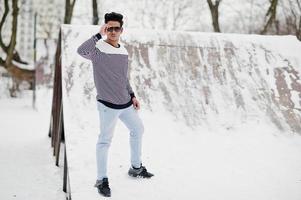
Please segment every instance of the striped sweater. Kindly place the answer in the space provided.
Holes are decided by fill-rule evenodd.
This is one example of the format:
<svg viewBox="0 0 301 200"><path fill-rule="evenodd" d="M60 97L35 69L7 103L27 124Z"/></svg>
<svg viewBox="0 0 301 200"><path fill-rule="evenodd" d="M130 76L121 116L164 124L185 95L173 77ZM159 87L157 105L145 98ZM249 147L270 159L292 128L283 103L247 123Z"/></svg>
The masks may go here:
<svg viewBox="0 0 301 200"><path fill-rule="evenodd" d="M119 47L115 47L101 39L101 35L98 33L89 39L79 46L77 50L78 54L87 59L92 60L93 69L94 81L97 92L97 100L102 103L109 107L117 109L122 109L128 107L133 104L131 99L135 96L131 86L127 75L128 73L128 53L124 46L119 44Z"/></svg>

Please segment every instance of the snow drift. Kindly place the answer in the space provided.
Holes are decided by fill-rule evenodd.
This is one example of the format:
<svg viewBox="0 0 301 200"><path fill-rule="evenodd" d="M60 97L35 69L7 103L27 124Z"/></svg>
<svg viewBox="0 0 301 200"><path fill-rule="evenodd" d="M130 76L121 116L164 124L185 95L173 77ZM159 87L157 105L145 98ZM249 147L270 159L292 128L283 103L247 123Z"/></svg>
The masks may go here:
<svg viewBox="0 0 301 200"><path fill-rule="evenodd" d="M181 32L165 32L153 30L131 30L124 31L121 41L129 51L130 82L142 106L140 113L145 124L146 131L144 142L143 162L155 171L155 178L150 181L133 181L126 177L129 151L126 140L126 128L118 123L115 131L118 136L114 138L114 144L109 151L113 159L109 162L109 174L112 185L113 198L121 199L126 196L130 199L200 199L255 199L296 199L300 197L299 187L300 161L299 134L289 133L301 133L300 120L300 105L301 86L299 77L301 60L298 56L301 49L300 43L293 36L268 36ZM99 123L91 63L77 54L77 49L80 44L99 31L99 26L78 26L62 25L62 80L65 144L68 166L68 181L71 189L72 199L98 199L99 195L93 186L96 178L95 146L99 132ZM276 132L293 136L288 139L279 138ZM188 180L183 188L180 183L184 180ZM190 163L188 172L185 163Z"/></svg>
<svg viewBox="0 0 301 200"><path fill-rule="evenodd" d="M248 123L255 120L261 120L283 131L291 131L301 133L301 83L300 79L301 59L298 54L301 50L301 44L294 36L268 36L185 32L170 32L151 30L147 31L130 29L124 31L121 41L129 51L130 81L137 96L148 109L154 112L162 109L172 114L175 120L179 120L185 122L187 126L207 126L214 130L217 125L223 128L230 129L242 123ZM79 108L87 109L95 99L95 90L93 82L91 63L77 55L76 50L79 45L98 31L99 26L72 26L64 25L62 30L63 50L62 60L63 64L63 85L64 95L75 102L68 102Z"/></svg>

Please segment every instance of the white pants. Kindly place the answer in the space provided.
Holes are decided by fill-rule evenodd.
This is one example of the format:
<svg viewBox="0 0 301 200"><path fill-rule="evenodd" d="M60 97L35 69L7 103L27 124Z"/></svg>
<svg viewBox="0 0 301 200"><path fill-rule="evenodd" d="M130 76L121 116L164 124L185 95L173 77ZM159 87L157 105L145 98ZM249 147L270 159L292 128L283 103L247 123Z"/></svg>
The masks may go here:
<svg viewBox="0 0 301 200"><path fill-rule="evenodd" d="M131 165L135 167L140 167L141 163L142 136L144 131L144 127L142 121L138 115L137 110L134 109L133 105L127 108L123 109L116 109L110 108L99 102L97 102L100 120L100 132L96 146L97 175L97 180L101 180L107 176L107 168L108 152L113 136L115 126L118 118L126 125L130 132L130 136L129 140L130 142L131 156Z"/></svg>

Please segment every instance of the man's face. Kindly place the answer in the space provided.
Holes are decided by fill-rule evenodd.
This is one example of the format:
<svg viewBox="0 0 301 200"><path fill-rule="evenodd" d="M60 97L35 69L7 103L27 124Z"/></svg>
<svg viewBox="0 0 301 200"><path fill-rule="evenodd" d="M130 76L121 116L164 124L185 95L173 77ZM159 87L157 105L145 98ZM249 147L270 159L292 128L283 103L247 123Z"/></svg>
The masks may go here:
<svg viewBox="0 0 301 200"><path fill-rule="evenodd" d="M107 36L108 39L114 41L118 41L121 34L123 30L120 26L120 23L117 21L108 21L107 24L107 28L106 32Z"/></svg>

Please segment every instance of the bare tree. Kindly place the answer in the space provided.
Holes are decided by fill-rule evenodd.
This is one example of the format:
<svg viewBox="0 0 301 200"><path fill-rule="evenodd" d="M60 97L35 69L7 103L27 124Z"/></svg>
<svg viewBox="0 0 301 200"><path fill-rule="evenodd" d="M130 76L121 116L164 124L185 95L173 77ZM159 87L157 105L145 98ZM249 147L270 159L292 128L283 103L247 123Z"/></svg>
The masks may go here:
<svg viewBox="0 0 301 200"><path fill-rule="evenodd" d="M66 0L65 3L65 10L64 23L66 24L70 24L72 19L73 11L76 0Z"/></svg>
<svg viewBox="0 0 301 200"><path fill-rule="evenodd" d="M295 27L296 31L295 29L297 39L301 41L301 0L296 0L297 8L299 12L297 14L297 11L294 11L294 7L290 3L292 13L294 17L294 23Z"/></svg>
<svg viewBox="0 0 301 200"><path fill-rule="evenodd" d="M191 0L185 0L187 1L182 1L176 2L178 3L173 2L172 7L172 30L177 30L179 27L180 26L184 24L190 19L192 19L192 16L188 13L191 12L193 3Z"/></svg>
<svg viewBox="0 0 301 200"><path fill-rule="evenodd" d="M218 9L220 4L222 0L215 0L215 3L213 4L212 0L207 0L208 5L210 9L212 20L212 24L215 32L222 32L220 31L219 20L219 11Z"/></svg>
<svg viewBox="0 0 301 200"><path fill-rule="evenodd" d="M74 6L76 2L76 0L65 0L65 10L64 23L66 24L70 24L72 19L72 17ZM61 47L61 31L59 31L58 41L55 56L55 66L61 65L60 64L60 60L61 52L60 45Z"/></svg>
<svg viewBox="0 0 301 200"><path fill-rule="evenodd" d="M277 18L279 29L277 33L278 34L291 35L295 35L299 40L300 36L300 31L301 11L301 0L279 0L277 11Z"/></svg>
<svg viewBox="0 0 301 200"><path fill-rule="evenodd" d="M65 3L65 11L64 22L65 24L69 24L71 23L73 11L76 0L73 0L71 3L71 0L66 0ZM55 56L55 66L59 66L60 64L61 48L60 50L61 42L61 31L59 31L59 33L57 45Z"/></svg>
<svg viewBox="0 0 301 200"><path fill-rule="evenodd" d="M249 28L248 33L251 34L252 33L254 29L253 26L254 26L253 21L253 14L254 0L251 0L250 4L250 8L249 23Z"/></svg>
<svg viewBox="0 0 301 200"><path fill-rule="evenodd" d="M65 11L64 20L64 24L71 24L71 21L72 19L74 6L76 2L76 0L65 0ZM59 49L61 37L61 32L59 32L58 43L55 56L55 60L56 66L59 62L60 54L60 49Z"/></svg>
<svg viewBox="0 0 301 200"><path fill-rule="evenodd" d="M301 41L301 14L299 17L299 22L297 28L296 34L297 38ZM300 4L299 0L296 0L297 2L300 13L301 13L301 2Z"/></svg>
<svg viewBox="0 0 301 200"><path fill-rule="evenodd" d="M93 25L98 25L99 21L98 8L98 4L97 0L92 0L93 17L92 22Z"/></svg>
<svg viewBox="0 0 301 200"><path fill-rule="evenodd" d="M62 15L58 15L57 8L59 6L61 6L61 3L55 3L51 4L46 4L45 6L48 11L49 12L41 12L37 13L38 15L37 24L38 22L38 34L41 35L46 38L56 38L61 24L63 23ZM45 0L44 0L44 2L48 2Z"/></svg>
<svg viewBox="0 0 301 200"><path fill-rule="evenodd" d="M187 25L187 23L191 23L191 21L196 20L197 22L195 15L196 11L195 6L193 6L194 1L198 0L187 0L183 1L179 0L155 0L151 1L147 0L140 1L138 3L134 1L131 2L130 5L124 5L127 6L136 7L137 11L135 16L135 20L139 26L147 29L152 29L175 30L183 30L183 26Z"/></svg>
<svg viewBox="0 0 301 200"><path fill-rule="evenodd" d="M26 62L22 61L18 53L15 48L16 47L17 31L18 17L19 11L18 4L18 0L12 0L12 26L10 40L7 46L6 44L5 44L2 37L2 30L5 22L6 22L9 11L10 10L9 5L9 0L4 0L4 13L1 19L0 26L0 46L4 53L4 57L0 57L0 65L4 67L12 77L13 81L13 85L10 89L10 94L12 97L16 97L16 93L19 89L19 84L23 81L27 81L31 86L32 89L33 85L34 75L35 71L33 70L23 69L19 67L17 63L26 64L28 64ZM15 61L17 62L12 62Z"/></svg>
<svg viewBox="0 0 301 200"><path fill-rule="evenodd" d="M64 23L66 24L70 24L72 19L73 12L74 6L76 2L76 0L65 0L65 8ZM55 65L57 66L59 63L60 58L61 50L59 49L61 40L61 32L60 30L58 38L58 42L56 51L55 56Z"/></svg>
<svg viewBox="0 0 301 200"><path fill-rule="evenodd" d="M139 3L135 2L136 1L131 2L132 6L136 5L138 9L137 14L138 15L135 15L137 21L139 21L141 25L142 26L140 27L154 29L159 27L158 22L161 22L166 28L167 24L166 20L167 18L166 13L163 9L162 5L168 7L168 0L154 0L151 2L147 0L142 0L144 1L139 1ZM162 18L162 13L164 13L164 18ZM161 12L157 13L158 10L162 11ZM157 7L157 9L154 8Z"/></svg>
<svg viewBox="0 0 301 200"><path fill-rule="evenodd" d="M278 0L270 0L270 5L266 14L266 18L269 18L266 21L266 22L262 31L261 30L261 34L266 34L268 30L268 28L272 26L274 23L277 33L279 30L278 23L276 19L277 10Z"/></svg>

